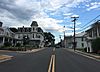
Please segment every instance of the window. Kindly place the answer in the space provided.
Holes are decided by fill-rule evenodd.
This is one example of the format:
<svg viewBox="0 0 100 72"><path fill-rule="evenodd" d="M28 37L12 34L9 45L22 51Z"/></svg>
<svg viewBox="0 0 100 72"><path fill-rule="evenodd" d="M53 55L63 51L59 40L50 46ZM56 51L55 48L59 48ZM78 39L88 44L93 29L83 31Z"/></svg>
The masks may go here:
<svg viewBox="0 0 100 72"><path fill-rule="evenodd" d="M34 27L33 30L34 32Z"/></svg>
<svg viewBox="0 0 100 72"><path fill-rule="evenodd" d="M20 35L18 35L18 38L20 38Z"/></svg>
<svg viewBox="0 0 100 72"><path fill-rule="evenodd" d="M33 37L34 39L34 35L33 33Z"/></svg>
<svg viewBox="0 0 100 72"><path fill-rule="evenodd" d="M97 29L95 27L93 30L93 37L97 37Z"/></svg>
<svg viewBox="0 0 100 72"><path fill-rule="evenodd" d="M82 36L82 41L84 41L84 38Z"/></svg>
<svg viewBox="0 0 100 72"><path fill-rule="evenodd" d="M81 47L84 47L84 43L80 44L83 46Z"/></svg>
<svg viewBox="0 0 100 72"><path fill-rule="evenodd" d="M29 32L31 32L31 28L29 28Z"/></svg>
<svg viewBox="0 0 100 72"><path fill-rule="evenodd" d="M89 32L89 37L92 37L92 32L93 31Z"/></svg>
<svg viewBox="0 0 100 72"><path fill-rule="evenodd" d="M29 32L29 28L28 29L27 27L26 32Z"/></svg>
<svg viewBox="0 0 100 72"><path fill-rule="evenodd" d="M39 36L37 33L36 38L40 38L40 34Z"/></svg>

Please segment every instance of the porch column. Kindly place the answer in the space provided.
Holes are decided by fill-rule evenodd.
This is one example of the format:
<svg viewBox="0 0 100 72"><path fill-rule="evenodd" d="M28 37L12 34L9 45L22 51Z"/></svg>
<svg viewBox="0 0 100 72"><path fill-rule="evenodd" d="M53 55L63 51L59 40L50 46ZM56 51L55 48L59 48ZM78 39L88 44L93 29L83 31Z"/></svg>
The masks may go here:
<svg viewBox="0 0 100 72"><path fill-rule="evenodd" d="M92 39L94 37L93 34L93 28L92 31Z"/></svg>
<svg viewBox="0 0 100 72"><path fill-rule="evenodd" d="M87 42L87 52L89 52L89 48L88 41Z"/></svg>
<svg viewBox="0 0 100 72"><path fill-rule="evenodd" d="M5 37L3 37L3 45L5 42Z"/></svg>
<svg viewBox="0 0 100 72"><path fill-rule="evenodd" d="M89 43L90 51L91 52L93 52L91 42Z"/></svg>
<svg viewBox="0 0 100 72"><path fill-rule="evenodd" d="M11 40L12 46L14 45L13 40L14 39Z"/></svg>
<svg viewBox="0 0 100 72"><path fill-rule="evenodd" d="M97 37L99 37L99 28L97 26Z"/></svg>

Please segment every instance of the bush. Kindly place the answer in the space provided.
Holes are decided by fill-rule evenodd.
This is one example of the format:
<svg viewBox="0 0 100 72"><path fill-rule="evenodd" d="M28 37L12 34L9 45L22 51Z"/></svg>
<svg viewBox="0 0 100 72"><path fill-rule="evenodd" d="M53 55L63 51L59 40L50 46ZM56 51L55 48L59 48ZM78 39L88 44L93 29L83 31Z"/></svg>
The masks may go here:
<svg viewBox="0 0 100 72"><path fill-rule="evenodd" d="M4 45L6 47L12 46L13 45L9 42L5 42Z"/></svg>
<svg viewBox="0 0 100 72"><path fill-rule="evenodd" d="M100 38L96 38L98 39L94 39L92 42L92 44L93 52L97 52L96 53L100 50Z"/></svg>
<svg viewBox="0 0 100 72"><path fill-rule="evenodd" d="M20 47L21 45L22 44L18 43L17 42L16 47Z"/></svg>

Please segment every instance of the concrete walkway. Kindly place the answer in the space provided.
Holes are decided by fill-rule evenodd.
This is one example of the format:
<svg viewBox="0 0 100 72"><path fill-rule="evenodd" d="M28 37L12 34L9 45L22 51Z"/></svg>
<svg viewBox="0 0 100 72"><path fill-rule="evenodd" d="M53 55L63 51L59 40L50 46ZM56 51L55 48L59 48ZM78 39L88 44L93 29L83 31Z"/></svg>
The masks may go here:
<svg viewBox="0 0 100 72"><path fill-rule="evenodd" d="M100 55L92 54L93 53L88 53L77 50L75 51L77 52L88 56L98 59L100 59Z"/></svg>
<svg viewBox="0 0 100 72"><path fill-rule="evenodd" d="M92 54L93 53L88 53L77 50L74 51L73 49L66 49L68 50L76 53L89 58L95 59L100 61L100 55Z"/></svg>

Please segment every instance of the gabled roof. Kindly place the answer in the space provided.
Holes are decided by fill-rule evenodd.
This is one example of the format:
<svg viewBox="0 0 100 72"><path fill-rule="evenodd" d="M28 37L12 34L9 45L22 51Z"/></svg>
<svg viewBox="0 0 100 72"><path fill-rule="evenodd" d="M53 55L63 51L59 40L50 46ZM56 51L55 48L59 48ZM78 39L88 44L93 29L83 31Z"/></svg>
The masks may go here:
<svg viewBox="0 0 100 72"><path fill-rule="evenodd" d="M43 31L39 26L38 28L38 32L43 32Z"/></svg>
<svg viewBox="0 0 100 72"><path fill-rule="evenodd" d="M38 23L36 21L32 21L31 26L38 26Z"/></svg>
<svg viewBox="0 0 100 72"><path fill-rule="evenodd" d="M15 28L9 28L11 31L15 33L16 32L17 32L19 31Z"/></svg>
<svg viewBox="0 0 100 72"><path fill-rule="evenodd" d="M75 37L83 37L86 33L87 32L83 32L81 33L75 34Z"/></svg>

